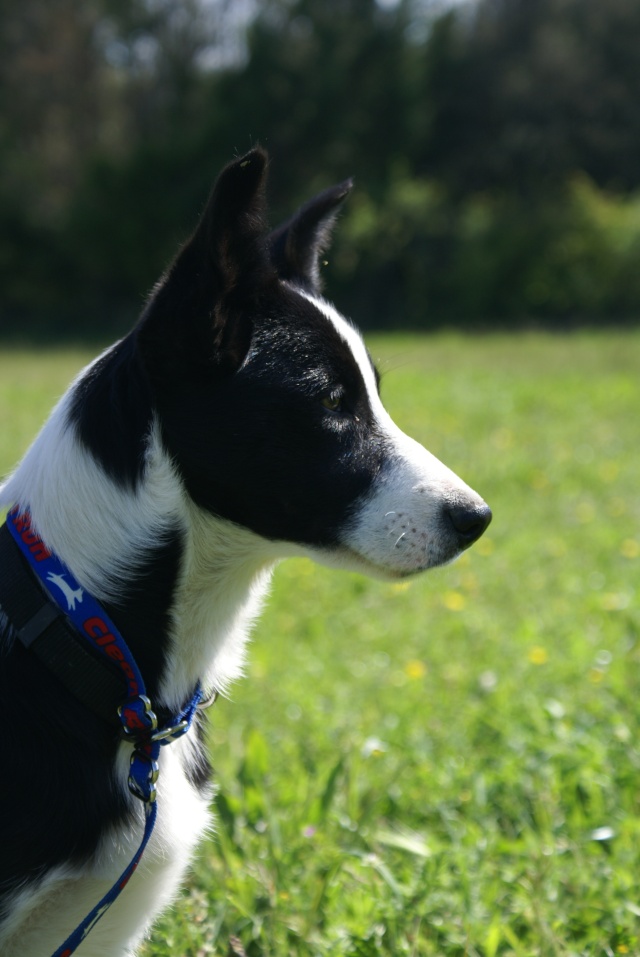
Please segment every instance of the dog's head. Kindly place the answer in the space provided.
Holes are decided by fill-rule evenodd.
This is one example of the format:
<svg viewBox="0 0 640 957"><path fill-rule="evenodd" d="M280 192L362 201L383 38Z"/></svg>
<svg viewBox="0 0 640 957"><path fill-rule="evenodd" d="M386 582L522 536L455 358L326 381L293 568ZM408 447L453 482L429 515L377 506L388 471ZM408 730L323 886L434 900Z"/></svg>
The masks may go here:
<svg viewBox="0 0 640 957"><path fill-rule="evenodd" d="M150 377L162 438L195 505L282 545L282 553L301 548L322 561L388 577L408 575L451 560L481 535L492 515L483 500L432 455L397 429L378 397L378 374L357 331L321 297L318 265L338 209L351 187L348 182L319 194L270 235L266 229L264 191L267 160L262 150L255 150L226 167L216 183L199 226L155 290L137 330L138 347Z"/></svg>

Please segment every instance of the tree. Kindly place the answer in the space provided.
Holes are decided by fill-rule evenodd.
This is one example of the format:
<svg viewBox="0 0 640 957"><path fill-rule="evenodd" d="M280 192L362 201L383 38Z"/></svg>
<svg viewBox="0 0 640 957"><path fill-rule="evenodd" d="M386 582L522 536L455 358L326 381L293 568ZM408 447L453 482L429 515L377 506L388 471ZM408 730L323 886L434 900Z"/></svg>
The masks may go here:
<svg viewBox="0 0 640 957"><path fill-rule="evenodd" d="M580 169L602 186L632 189L640 183L640 72L636 46L640 37L640 7L632 0L535 0L479 0L472 11L449 13L437 22L424 47L423 97L430 106L431 121L424 133L417 155L420 168L450 185L457 194L496 188L526 195L554 190Z"/></svg>

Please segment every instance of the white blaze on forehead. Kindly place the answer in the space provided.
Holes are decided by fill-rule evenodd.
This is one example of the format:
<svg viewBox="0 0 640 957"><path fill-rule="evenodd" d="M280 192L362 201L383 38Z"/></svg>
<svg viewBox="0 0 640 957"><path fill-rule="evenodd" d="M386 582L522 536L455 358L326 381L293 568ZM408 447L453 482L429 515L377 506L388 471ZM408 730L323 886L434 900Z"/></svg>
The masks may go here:
<svg viewBox="0 0 640 957"><path fill-rule="evenodd" d="M365 385L368 401L379 431L391 441L394 450L399 458L417 462L423 481L425 466L430 465L429 472L432 480L471 491L456 475L415 440L411 438L398 427L385 408L380 398L374 369L365 345L359 332L330 303L305 293L305 297L325 315L344 342L348 345L359 368Z"/></svg>
<svg viewBox="0 0 640 957"><path fill-rule="evenodd" d="M382 404L379 396L375 374L371 361L361 336L355 327L350 323L329 303L325 300L301 291L302 295L318 309L329 321L340 337L349 347L363 378L369 402L375 417L382 423L385 419L392 422Z"/></svg>

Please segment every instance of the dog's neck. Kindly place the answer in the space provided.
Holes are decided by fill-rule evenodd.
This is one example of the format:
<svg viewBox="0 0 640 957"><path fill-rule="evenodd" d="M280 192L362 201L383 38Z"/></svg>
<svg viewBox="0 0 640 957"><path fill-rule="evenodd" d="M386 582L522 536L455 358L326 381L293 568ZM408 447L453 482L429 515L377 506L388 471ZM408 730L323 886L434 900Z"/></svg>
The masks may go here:
<svg viewBox="0 0 640 957"><path fill-rule="evenodd" d="M188 506L189 517L184 557L173 609L173 635L162 692L169 705L177 704L189 692L195 674L216 690L224 692L230 683L242 674L245 644L251 625L260 612L277 558L271 545L250 532L207 514L192 504ZM179 695L175 702L171 700L171 694Z"/></svg>
<svg viewBox="0 0 640 957"><path fill-rule="evenodd" d="M68 398L63 398L14 474L0 488L0 505L29 508L34 526L50 549L70 568L80 584L111 612L150 686L168 708L179 708L198 682L222 693L242 671L244 645L251 624L259 610L277 557L269 544L252 533L199 510L188 498L167 454L163 450L157 426L153 425L148 436L144 474L136 489L124 488L112 479L82 445L68 415Z"/></svg>

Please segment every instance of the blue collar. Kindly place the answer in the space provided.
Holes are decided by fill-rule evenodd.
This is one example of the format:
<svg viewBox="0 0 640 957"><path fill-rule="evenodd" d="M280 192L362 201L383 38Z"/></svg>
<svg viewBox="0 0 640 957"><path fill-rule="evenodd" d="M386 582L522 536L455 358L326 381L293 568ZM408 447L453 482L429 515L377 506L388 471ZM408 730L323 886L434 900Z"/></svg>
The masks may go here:
<svg viewBox="0 0 640 957"><path fill-rule="evenodd" d="M135 870L150 839L157 818L156 788L159 772L158 760L161 746L168 744L187 732L202 698L202 692L199 684L192 697L178 713L171 715L159 725L157 713L146 693L144 681L135 660L121 634L100 604L82 588L68 568L49 550L32 526L29 512L13 508L7 516L7 526L16 544L45 591L48 600L16 633L26 647L46 644L46 631L61 612L72 625L74 631L82 637L104 662L103 672L111 678L115 667L119 675L120 701L112 720L117 719L122 737L133 745L128 781L129 791L143 802L145 815L144 831L140 845L132 860L112 887L51 957L70 957L100 918L117 898Z"/></svg>

